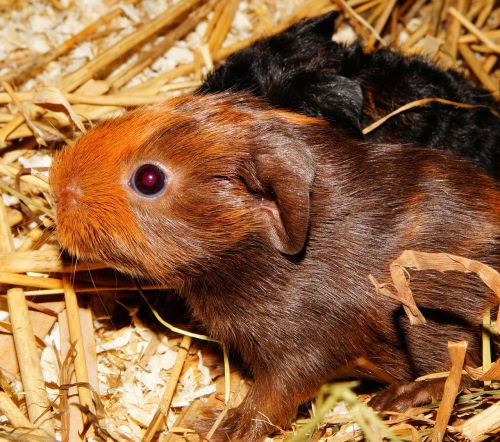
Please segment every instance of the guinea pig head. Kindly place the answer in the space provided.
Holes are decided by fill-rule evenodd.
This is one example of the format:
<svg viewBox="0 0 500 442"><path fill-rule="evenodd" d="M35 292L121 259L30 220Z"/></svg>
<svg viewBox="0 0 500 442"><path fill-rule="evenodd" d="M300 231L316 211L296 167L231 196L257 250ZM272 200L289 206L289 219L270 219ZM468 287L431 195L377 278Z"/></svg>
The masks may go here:
<svg viewBox="0 0 500 442"><path fill-rule="evenodd" d="M120 270L177 287L187 275L216 269L222 257L245 251L245 247L261 245L276 253L292 255L301 251L305 243L309 224L310 194L314 178L314 158L302 127L323 124L313 119L270 109L257 100L246 96L229 95L178 97L160 105L142 108L96 126L73 145L56 154L50 174L50 179L56 210L57 235L63 247L76 257L102 261Z"/></svg>

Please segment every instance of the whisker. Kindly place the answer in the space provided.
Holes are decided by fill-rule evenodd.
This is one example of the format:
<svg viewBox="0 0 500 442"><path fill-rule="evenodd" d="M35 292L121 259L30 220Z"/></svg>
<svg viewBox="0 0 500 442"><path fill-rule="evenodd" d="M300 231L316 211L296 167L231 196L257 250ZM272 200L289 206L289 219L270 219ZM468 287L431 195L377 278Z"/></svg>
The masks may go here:
<svg viewBox="0 0 500 442"><path fill-rule="evenodd" d="M71 284L74 285L76 278L76 271L78 260L78 256L75 256L73 270L71 277Z"/></svg>

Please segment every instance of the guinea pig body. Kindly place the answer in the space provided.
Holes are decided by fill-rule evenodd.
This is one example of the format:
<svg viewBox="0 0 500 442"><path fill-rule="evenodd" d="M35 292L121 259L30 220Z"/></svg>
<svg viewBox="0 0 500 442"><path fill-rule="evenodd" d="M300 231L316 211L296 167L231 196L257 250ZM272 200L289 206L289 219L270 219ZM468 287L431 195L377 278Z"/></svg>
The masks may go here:
<svg viewBox="0 0 500 442"><path fill-rule="evenodd" d="M411 274L411 288L428 324L411 327L400 303L376 293L367 275L372 274L381 282L389 282L389 264L405 249L450 253L477 259L496 268L500 266L500 192L497 183L468 162L437 151L399 146L370 145L344 137L320 120L276 110L247 95L181 97L161 105L138 110L99 125L55 158L50 178L57 207L57 231L62 245L80 258L99 259L120 270L175 288L185 297L194 317L205 326L209 334L240 355L254 377L254 384L241 405L230 412L214 439L253 440L290 422L299 404L313 397L322 383L331 380L334 373L363 356L397 380L410 381L420 374L448 368L447 340L469 340L469 360L479 364L480 315L494 302L492 293L473 274L424 272ZM164 184L152 197L144 186L155 180Z"/></svg>
<svg viewBox="0 0 500 442"><path fill-rule="evenodd" d="M367 134L366 139L371 142L407 144L443 149L474 162L484 168L492 176L500 178L500 105L487 90L472 85L456 71L440 69L424 58L407 56L387 49L382 49L366 54L359 43L344 45L331 40L335 19L339 14L335 12L296 24L279 34L260 41L232 55L218 68L210 74L199 89L199 93L215 93L229 90L246 92L265 98L271 105L326 119L335 127L344 130L348 135L363 139L361 129L411 101L436 97L458 102L485 106L468 109L437 103L414 108L393 117L378 128ZM490 107L497 115L485 108Z"/></svg>

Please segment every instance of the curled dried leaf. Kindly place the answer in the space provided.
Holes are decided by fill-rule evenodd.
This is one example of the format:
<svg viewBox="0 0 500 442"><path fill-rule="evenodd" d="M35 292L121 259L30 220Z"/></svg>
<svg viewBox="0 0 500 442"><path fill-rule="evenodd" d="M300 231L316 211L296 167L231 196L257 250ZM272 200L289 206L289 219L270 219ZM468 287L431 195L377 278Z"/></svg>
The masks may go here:
<svg viewBox="0 0 500 442"><path fill-rule="evenodd" d="M33 95L32 102L50 110L57 111L62 111L66 113L74 124L76 125L81 132L85 132L85 128L81 120L61 91L53 87L48 87L37 92Z"/></svg>

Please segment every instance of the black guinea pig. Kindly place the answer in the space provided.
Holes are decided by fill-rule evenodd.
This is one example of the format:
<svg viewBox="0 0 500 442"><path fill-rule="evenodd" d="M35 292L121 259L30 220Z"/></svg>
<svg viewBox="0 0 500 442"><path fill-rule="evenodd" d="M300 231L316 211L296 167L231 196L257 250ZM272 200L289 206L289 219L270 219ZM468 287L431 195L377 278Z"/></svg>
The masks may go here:
<svg viewBox="0 0 500 442"><path fill-rule="evenodd" d="M414 297L428 323L412 327L400 303L376 293L367 275L372 274L381 282L389 282L389 265L404 249L453 253L500 268L500 190L496 182L471 163L439 151L398 145L371 145L345 136L322 120L274 109L253 96L234 94L178 97L159 105L142 108L96 126L73 145L57 154L49 176L56 208L57 233L62 246L80 259L100 260L117 269L175 289L184 297L194 317L205 326L208 334L239 354L255 380L243 404L229 411L213 440L254 440L291 422L300 404L312 398L322 384L331 380L335 372L364 357L394 378L406 383L425 373L445 370L448 365L447 340L468 340L470 363L480 364L481 314L495 302L493 294L474 274L419 272L410 275ZM437 386L424 383L406 385L401 396L398 392L381 407L410 406L431 400Z"/></svg>
<svg viewBox="0 0 500 442"><path fill-rule="evenodd" d="M331 41L337 12L332 12L317 18L297 23L281 33L262 40L230 56L223 64L210 74L199 89L198 93L213 93L227 91L243 91L264 98L272 105L328 120L335 127L343 130L351 137L364 138L361 129L409 102L420 99L436 97L457 102L486 106L492 109L494 113L484 107L466 109L444 104L434 103L411 109L393 117L367 135L366 140L374 142L405 144L444 149L478 164L494 177L500 176L500 105L487 90L472 85L456 71L440 69L422 57L410 57L388 49L381 49L371 53L365 53L360 43L345 45Z"/></svg>

